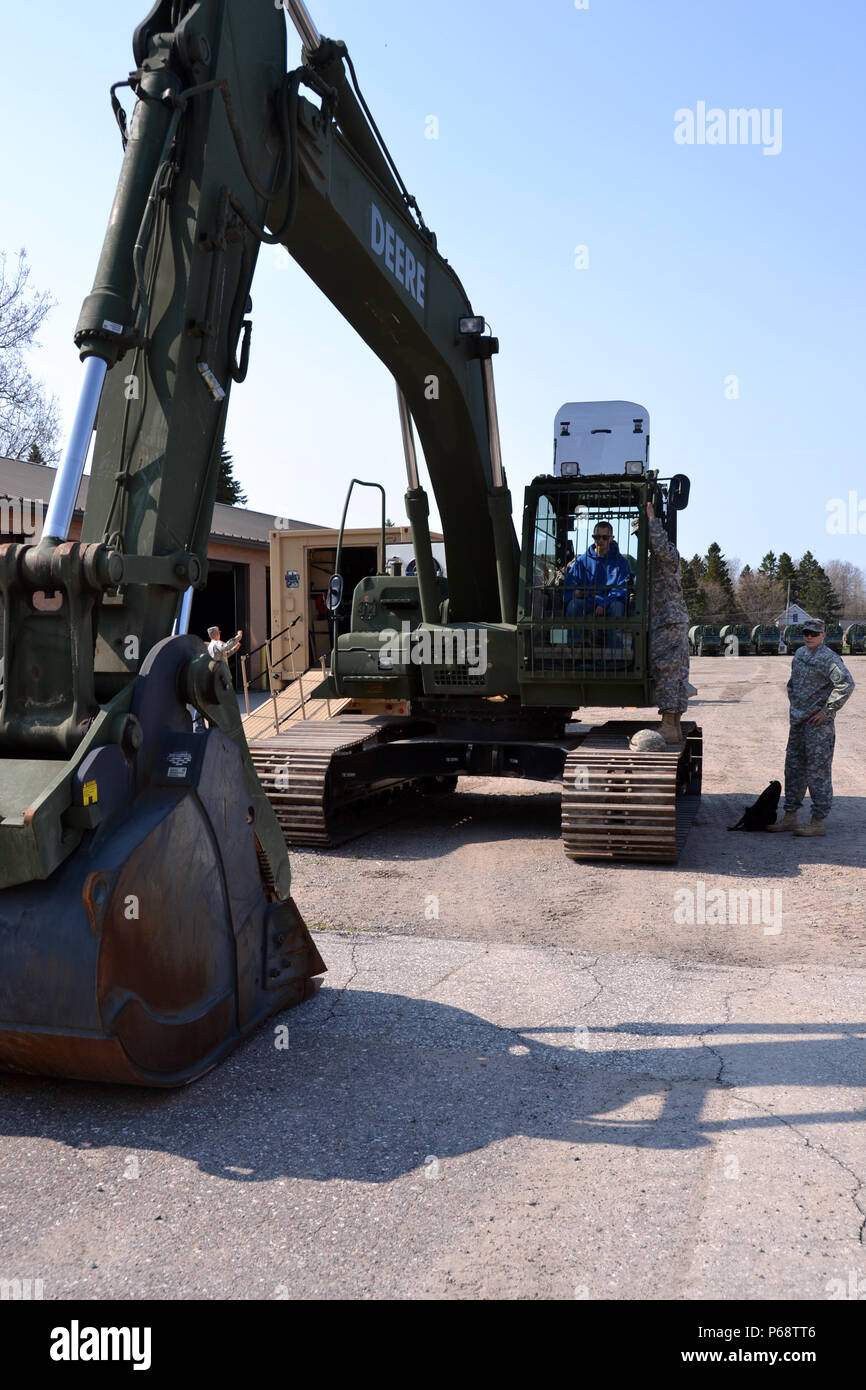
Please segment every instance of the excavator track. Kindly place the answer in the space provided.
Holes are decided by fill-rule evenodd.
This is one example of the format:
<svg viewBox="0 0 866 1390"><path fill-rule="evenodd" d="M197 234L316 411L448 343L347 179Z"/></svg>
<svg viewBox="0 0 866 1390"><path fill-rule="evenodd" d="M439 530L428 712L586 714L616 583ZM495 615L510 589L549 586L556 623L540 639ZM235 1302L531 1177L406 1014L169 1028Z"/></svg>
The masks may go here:
<svg viewBox="0 0 866 1390"><path fill-rule="evenodd" d="M699 803L702 741L700 728L684 723L685 749L656 753L633 753L628 746L631 733L648 725L640 722L612 721L593 730L566 755L562 787L562 829L564 853L575 859L601 859L618 862L675 863ZM419 784L419 776L380 775L372 786L345 767L334 766L342 757L412 734L412 720L342 715L336 720L296 724L277 735L250 743L251 758L288 844L330 848L393 819L395 796Z"/></svg>
<svg viewBox="0 0 866 1390"><path fill-rule="evenodd" d="M685 748L655 753L630 751L629 740L633 732L648 725L614 721L598 728L567 756L563 780L562 805L562 831L564 852L573 859L602 859L620 862L676 862L699 803L703 733L694 723L683 724Z"/></svg>
<svg viewBox="0 0 866 1390"><path fill-rule="evenodd" d="M343 716L332 721L293 724L286 732L250 743L250 755L267 796L273 807L287 843L328 848L374 827L383 802L393 799L394 794L413 784L414 779L391 779L373 788L359 786L356 794L341 778L339 797L335 796L330 774L334 755L391 737L404 726L401 721ZM364 817L346 815L364 809Z"/></svg>

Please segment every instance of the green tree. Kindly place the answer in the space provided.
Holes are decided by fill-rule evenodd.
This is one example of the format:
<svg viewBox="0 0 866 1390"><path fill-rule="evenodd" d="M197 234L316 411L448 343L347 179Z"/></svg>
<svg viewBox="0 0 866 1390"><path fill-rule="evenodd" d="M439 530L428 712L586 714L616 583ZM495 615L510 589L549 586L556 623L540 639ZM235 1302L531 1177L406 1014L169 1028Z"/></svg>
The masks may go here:
<svg viewBox="0 0 866 1390"><path fill-rule="evenodd" d="M778 578L778 563L774 553L770 550L763 558L759 567L759 573L763 575L770 580Z"/></svg>
<svg viewBox="0 0 866 1390"><path fill-rule="evenodd" d="M38 444L34 442L31 446L26 461L35 464L45 465L46 461Z"/></svg>
<svg viewBox="0 0 866 1390"><path fill-rule="evenodd" d="M733 587L726 561L717 542L713 542L709 547L706 558L705 578L710 582L719 584L724 591L733 597Z"/></svg>
<svg viewBox="0 0 866 1390"><path fill-rule="evenodd" d="M696 553L688 563L691 567L693 572L699 580L706 575L706 564L703 558Z"/></svg>
<svg viewBox="0 0 866 1390"><path fill-rule="evenodd" d="M714 541L710 546L707 553L704 579L708 594L715 595L709 606L713 609L713 621L736 621L739 615L734 587L725 558L718 543ZM709 586L717 586L718 592L713 588Z"/></svg>
<svg viewBox="0 0 866 1390"><path fill-rule="evenodd" d="M702 587L703 571L703 562L700 556L695 556L691 561L683 561L681 566L683 594L689 616L690 625L701 623L705 619L708 605L706 593Z"/></svg>
<svg viewBox="0 0 866 1390"><path fill-rule="evenodd" d="M790 580L791 586L791 597L793 602L797 597L797 587L798 573L791 556L786 551L779 554L776 572L776 577L786 590Z"/></svg>
<svg viewBox="0 0 866 1390"><path fill-rule="evenodd" d="M799 562L797 573L798 580L797 591L798 602L812 616L820 617L828 624L837 622L842 611L843 605L830 580L822 567L809 550Z"/></svg>
<svg viewBox="0 0 866 1390"><path fill-rule="evenodd" d="M843 605L830 580L822 568L819 574L812 582L807 592L807 596L803 605L811 615L822 618L828 626L839 622L843 609Z"/></svg>
<svg viewBox="0 0 866 1390"><path fill-rule="evenodd" d="M220 465L215 502L223 503L234 506L243 506L247 501L247 495L243 490L240 483L234 476L234 464L232 455L223 442L220 458Z"/></svg>
<svg viewBox="0 0 866 1390"><path fill-rule="evenodd" d="M805 596L821 572L820 566L811 551L806 551L796 566L796 576L792 584L792 595L802 607L806 607Z"/></svg>

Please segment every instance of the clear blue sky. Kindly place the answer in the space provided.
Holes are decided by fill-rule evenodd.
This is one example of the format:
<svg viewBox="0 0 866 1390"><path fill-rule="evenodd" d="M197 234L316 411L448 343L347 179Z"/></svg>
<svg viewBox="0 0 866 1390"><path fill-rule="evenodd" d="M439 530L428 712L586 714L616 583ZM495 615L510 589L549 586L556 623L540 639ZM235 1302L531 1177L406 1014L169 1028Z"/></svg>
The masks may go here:
<svg viewBox="0 0 866 1390"><path fill-rule="evenodd" d="M865 563L866 534L828 535L826 503L852 491L866 504L864 456L864 80L866 9L858 0L724 0L590 0L586 10L567 0L477 0L406 6L405 0L308 0L321 32L347 41L365 94L402 172L474 303L502 342L496 369L504 457L519 514L522 485L550 465L554 413L565 400L626 398L645 404L651 415L653 466L692 478L692 500L680 523L681 550L690 555L718 539L725 554L756 564L769 546ZM35 282L59 301L31 361L71 417L81 372L71 336L97 261L122 155L106 89L129 72L132 30L148 10L147 0L84 0L77 5L5 8L0 113L4 135L0 249L28 248ZM402 520L405 480L392 379L303 274L275 249L265 249L253 287L255 335L248 383L233 391L226 436L252 507L335 525L352 474L383 480L394 520ZM782 110L781 151L767 156L761 146L676 144L674 112L698 105ZM351 520L373 521L375 501L361 496ZM439 139L425 139L427 116L439 117ZM574 268L577 245L589 248L589 268ZM725 399L725 380L738 377L739 399ZM299 60L300 44L290 31L290 61ZM272 0L246 0L251 13Z"/></svg>

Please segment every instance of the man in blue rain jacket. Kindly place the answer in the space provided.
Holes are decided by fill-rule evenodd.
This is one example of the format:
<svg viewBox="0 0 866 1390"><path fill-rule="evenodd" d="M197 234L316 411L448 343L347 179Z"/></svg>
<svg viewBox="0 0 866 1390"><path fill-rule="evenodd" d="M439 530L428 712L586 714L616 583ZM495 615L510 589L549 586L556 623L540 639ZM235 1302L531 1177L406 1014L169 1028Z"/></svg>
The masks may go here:
<svg viewBox="0 0 866 1390"><path fill-rule="evenodd" d="M628 563L613 540L613 529L609 521L598 521L593 532L593 544L587 551L572 562L565 575L566 616L623 617L626 612L630 571Z"/></svg>

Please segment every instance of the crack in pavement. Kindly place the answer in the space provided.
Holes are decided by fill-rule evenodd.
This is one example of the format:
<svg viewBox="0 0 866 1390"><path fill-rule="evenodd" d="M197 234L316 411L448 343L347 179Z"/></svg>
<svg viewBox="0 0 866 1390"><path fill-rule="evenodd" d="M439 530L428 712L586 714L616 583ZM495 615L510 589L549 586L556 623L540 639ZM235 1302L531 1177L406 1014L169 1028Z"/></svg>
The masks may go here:
<svg viewBox="0 0 866 1390"><path fill-rule="evenodd" d="M395 1030L403 1020L409 1000L427 999L430 994L446 981L488 953L488 947L483 950L478 952L469 959L458 964L431 985L427 986L422 993L406 996L407 1003L399 1008L391 1026L381 1036L387 1040L391 1038Z"/></svg>
<svg viewBox="0 0 866 1390"><path fill-rule="evenodd" d="M461 962L448 971L425 990L424 994L413 996L416 998L424 997L436 990L446 981L450 979L468 966L473 964L483 956L489 953L489 948L485 946L485 949L478 952L469 959Z"/></svg>
<svg viewBox="0 0 866 1390"><path fill-rule="evenodd" d="M770 970L768 979L749 988L743 988L733 989L724 995L723 1006L725 1015L721 1022L696 1035L701 1045L707 1049L718 1062L719 1067L715 1080L716 1084L728 1090L734 1084L723 1080L723 1074L726 1064L724 1054L704 1040L713 1034L724 1025L732 1023L732 1001L738 994L749 995L756 993L760 989L771 989L774 972Z"/></svg>
<svg viewBox="0 0 866 1390"><path fill-rule="evenodd" d="M859 1195L864 1189L864 1180L846 1162L820 1142L813 1142L809 1135L801 1131L797 1125L766 1106L745 1096L737 1094L736 1098L741 1101L789 1128L797 1137L801 1139L806 1147L820 1153L835 1163L854 1180L856 1185L851 1193L851 1199L862 1219L858 1229L858 1242L862 1245L866 1244L866 1209L859 1199ZM736 1087L731 1086L731 1091L736 1091Z"/></svg>
<svg viewBox="0 0 866 1390"><path fill-rule="evenodd" d="M854 1180L855 1186L851 1192L851 1199L861 1219L858 1231L858 1242L862 1245L866 1244L866 1207L860 1199L860 1194L864 1188L864 1181L857 1172L824 1145L812 1139L792 1122L779 1115L769 1107L762 1105L741 1093L742 1084L725 1080L723 1074L726 1066L724 1055L704 1040L716 1030L710 1029L699 1036L699 1042L719 1061L719 1069L715 1079L717 1085L729 1091L746 1104L789 1128L807 1147L820 1153L835 1163ZM749 989L732 990L724 999L725 1017L721 1023L731 1023L732 1000L738 994L753 994L760 988L771 989L778 970L774 969L769 971L769 978L763 985L757 984Z"/></svg>
<svg viewBox="0 0 866 1390"><path fill-rule="evenodd" d="M596 992L582 1007L589 1010L604 991L606 986L592 973L599 963L599 956L596 956L588 965L579 967L579 972L588 974L590 978L597 987Z"/></svg>
<svg viewBox="0 0 866 1390"><path fill-rule="evenodd" d="M341 987L334 987L332 991L334 996L329 1010L322 1023L327 1026L333 1019L349 987L360 971L360 967L356 958L357 949L361 945L361 941L351 940L349 944L350 952L350 972Z"/></svg>

